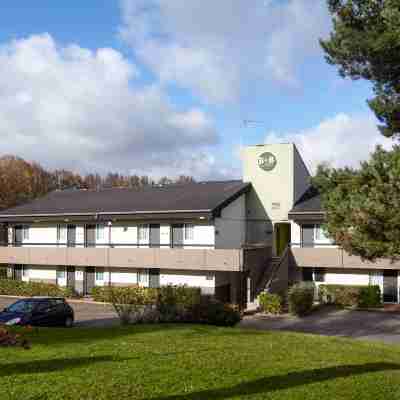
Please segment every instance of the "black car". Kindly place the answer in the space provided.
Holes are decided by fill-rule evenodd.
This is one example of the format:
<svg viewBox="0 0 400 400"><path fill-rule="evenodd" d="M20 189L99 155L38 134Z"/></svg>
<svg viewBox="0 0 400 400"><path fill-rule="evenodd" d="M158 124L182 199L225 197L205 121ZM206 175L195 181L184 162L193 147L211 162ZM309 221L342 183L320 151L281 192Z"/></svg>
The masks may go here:
<svg viewBox="0 0 400 400"><path fill-rule="evenodd" d="M22 299L7 307L0 313L0 324L13 325L51 326L59 326L72 327L74 322L74 312L70 305L66 302L64 298L42 297L31 297L33 298Z"/></svg>

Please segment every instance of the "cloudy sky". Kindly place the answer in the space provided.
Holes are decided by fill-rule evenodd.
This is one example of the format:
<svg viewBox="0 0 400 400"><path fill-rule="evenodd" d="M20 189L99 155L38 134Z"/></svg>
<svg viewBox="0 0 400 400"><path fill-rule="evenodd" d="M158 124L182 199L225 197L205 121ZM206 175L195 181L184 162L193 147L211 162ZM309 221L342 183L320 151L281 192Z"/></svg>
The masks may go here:
<svg viewBox="0 0 400 400"><path fill-rule="evenodd" d="M322 160L337 165L357 165L379 142L389 148L392 141L381 138L376 128L376 122L366 104L372 88L365 82L352 82L339 78L335 68L326 64L317 39L328 35L331 25L324 0L96 0L57 2L50 0L33 1L3 0L1 12L0 51L0 153L17 155L40 162L47 167L69 168L80 172L113 170L128 173L148 174L154 176L188 174L200 179L221 179L240 177L240 149L249 144L289 141L296 142L311 170ZM246 125L246 120L257 121Z"/></svg>

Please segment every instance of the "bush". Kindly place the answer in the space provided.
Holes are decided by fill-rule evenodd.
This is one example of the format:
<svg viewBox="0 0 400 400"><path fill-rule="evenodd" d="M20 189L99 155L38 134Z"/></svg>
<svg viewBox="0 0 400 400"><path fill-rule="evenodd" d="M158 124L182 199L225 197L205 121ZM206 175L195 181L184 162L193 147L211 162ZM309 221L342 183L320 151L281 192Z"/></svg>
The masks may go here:
<svg viewBox="0 0 400 400"><path fill-rule="evenodd" d="M276 294L266 293L268 292L262 292L258 297L259 303L262 310L264 312L268 314L279 314L281 311L282 305L282 301L280 296Z"/></svg>
<svg viewBox="0 0 400 400"><path fill-rule="evenodd" d="M155 322L193 322L204 323L222 326L232 326L241 320L241 315L238 309L234 306L220 302L209 296L202 296L199 288L183 286L165 286L158 288L146 288L135 286L133 287L97 287L93 289L92 295L95 300L112 303L119 316L122 323Z"/></svg>
<svg viewBox="0 0 400 400"><path fill-rule="evenodd" d="M27 339L20 333L12 332L9 328L4 325L0 325L0 347L21 347L25 349L30 349L30 345ZM27 331L31 329L30 327L26 327L25 330L28 330Z"/></svg>
<svg viewBox="0 0 400 400"><path fill-rule="evenodd" d="M381 294L379 286L374 286L338 285L319 285L319 301L324 304L332 304L344 307L375 307L381 305Z"/></svg>
<svg viewBox="0 0 400 400"><path fill-rule="evenodd" d="M21 296L31 297L34 296L66 297L71 297L73 293L70 288L66 288L60 287L56 285L38 282L26 282L14 280L2 279L0 281L0 295Z"/></svg>
<svg viewBox="0 0 400 400"><path fill-rule="evenodd" d="M314 301L315 285L305 282L300 283L296 284L290 288L288 293L289 311L295 315L302 316L308 314L312 311Z"/></svg>
<svg viewBox="0 0 400 400"><path fill-rule="evenodd" d="M319 295L319 301L324 304L334 304L343 307L354 306L358 306L359 297L362 286L350 285L320 285L318 289Z"/></svg>
<svg viewBox="0 0 400 400"><path fill-rule="evenodd" d="M202 323L219 326L228 326L230 327L236 325L241 319L241 314L237 306L221 302L215 299L210 296L202 296L199 303L192 308L193 322L197 322Z"/></svg>
<svg viewBox="0 0 400 400"><path fill-rule="evenodd" d="M158 289L157 304L157 308L160 313L161 319L166 322L183 321L190 321L192 318L192 309L195 305L200 303L201 293L200 288L189 287L185 286L169 286L163 286Z"/></svg>
<svg viewBox="0 0 400 400"><path fill-rule="evenodd" d="M369 285L371 286L367 286L360 289L358 305L359 307L364 308L374 307L378 307L382 305L381 292L380 287L376 285L377 286Z"/></svg>

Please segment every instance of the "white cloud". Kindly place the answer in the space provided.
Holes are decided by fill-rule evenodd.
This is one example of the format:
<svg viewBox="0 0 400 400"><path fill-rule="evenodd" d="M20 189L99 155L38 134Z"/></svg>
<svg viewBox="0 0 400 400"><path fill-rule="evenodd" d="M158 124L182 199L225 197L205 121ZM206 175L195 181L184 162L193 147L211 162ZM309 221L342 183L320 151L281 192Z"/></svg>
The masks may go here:
<svg viewBox="0 0 400 400"><path fill-rule="evenodd" d="M323 57L317 39L329 32L330 22L325 2L318 0L257 0L251 1L213 0L193 1L171 0L121 0L124 24L121 29L121 35L132 47L135 53L159 78L162 83L174 83L181 87L190 89L207 101L216 103L236 100L240 95L241 87L250 82L258 84L273 81L291 87L299 87L297 76L298 69L306 58L318 54Z"/></svg>
<svg viewBox="0 0 400 400"><path fill-rule="evenodd" d="M130 171L141 170L151 174L161 168L164 175L185 173L200 178L208 176L212 162L205 156L201 162L190 155L194 152L200 157L214 147L219 140L213 121L202 111L197 108L181 110L174 106L160 87L156 85L143 86L140 82L138 68L120 53L110 48L105 48L92 51L75 45L59 46L49 34L41 34L0 45L0 134L2 139L1 152L15 154L40 162L50 167L65 167L83 171L96 170L102 172L110 170Z"/></svg>
<svg viewBox="0 0 400 400"><path fill-rule="evenodd" d="M302 131L285 133L269 132L265 139L265 143L288 142L292 142L296 144L306 164L309 168L311 172L315 172L317 165L321 163L327 163L334 167L341 167L348 166L355 167L359 166L360 161L366 160L374 149L376 145L380 144L385 148L389 149L393 146L393 141L382 136L377 129L377 123L371 115L352 115L341 113L331 118L327 118L314 127Z"/></svg>

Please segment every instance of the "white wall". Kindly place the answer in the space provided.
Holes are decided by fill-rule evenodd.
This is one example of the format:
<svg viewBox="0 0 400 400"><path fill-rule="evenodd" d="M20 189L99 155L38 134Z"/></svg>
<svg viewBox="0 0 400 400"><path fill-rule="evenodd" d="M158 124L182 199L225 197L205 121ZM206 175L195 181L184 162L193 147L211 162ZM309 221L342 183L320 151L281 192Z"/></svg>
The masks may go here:
<svg viewBox="0 0 400 400"><path fill-rule="evenodd" d="M35 266L25 266L30 269L29 270L29 279L37 279L42 280L40 279L47 280L56 280L56 267Z"/></svg>
<svg viewBox="0 0 400 400"><path fill-rule="evenodd" d="M215 247L218 249L240 248L246 241L246 195L243 194L221 211L221 217L215 219Z"/></svg>
<svg viewBox="0 0 400 400"><path fill-rule="evenodd" d="M138 230L136 225L127 223L125 224L119 223L117 224L113 224L111 228L111 242L115 244L134 244L138 242L137 232ZM135 247L137 246L132 246Z"/></svg>
<svg viewBox="0 0 400 400"><path fill-rule="evenodd" d="M161 270L160 275L160 285L186 285L191 287L214 288L215 286L215 274L211 272L210 273L206 273L199 271L193 271L191 272L185 271Z"/></svg>

